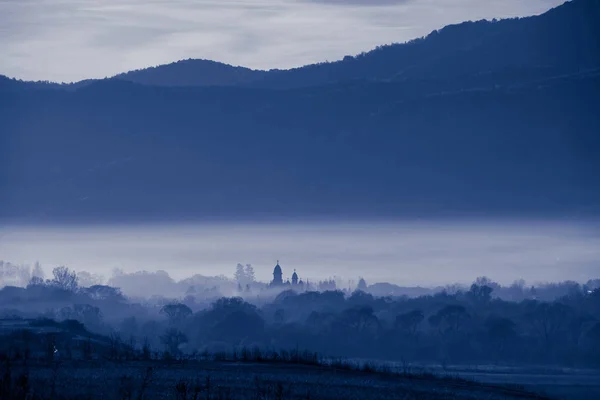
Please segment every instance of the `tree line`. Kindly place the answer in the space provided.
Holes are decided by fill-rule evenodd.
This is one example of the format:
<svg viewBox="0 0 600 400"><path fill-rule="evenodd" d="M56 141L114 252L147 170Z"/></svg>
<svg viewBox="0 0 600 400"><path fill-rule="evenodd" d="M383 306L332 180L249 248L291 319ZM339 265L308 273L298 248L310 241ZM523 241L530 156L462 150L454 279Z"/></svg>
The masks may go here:
<svg viewBox="0 0 600 400"><path fill-rule="evenodd" d="M600 366L600 289L578 284L571 285L568 294L551 301L529 298L518 301L507 301L494 296L494 283L482 277L467 288L410 298L405 296L373 296L365 282L354 292L335 290L298 292L288 289L268 297L261 297L254 293L245 293L241 296L205 298L191 293L180 299L151 298L140 301L128 298L116 288L104 285L78 287L76 274L66 267L53 269L53 278L45 280L33 278L26 288L6 287L0 291L1 317L28 319L45 318L57 321L77 321L93 332L113 337L140 350L144 347L176 357L202 352L230 351L237 348L258 348L270 350L299 349L320 353L326 356L392 360L411 363L455 363L533 364L548 363L573 366Z"/></svg>

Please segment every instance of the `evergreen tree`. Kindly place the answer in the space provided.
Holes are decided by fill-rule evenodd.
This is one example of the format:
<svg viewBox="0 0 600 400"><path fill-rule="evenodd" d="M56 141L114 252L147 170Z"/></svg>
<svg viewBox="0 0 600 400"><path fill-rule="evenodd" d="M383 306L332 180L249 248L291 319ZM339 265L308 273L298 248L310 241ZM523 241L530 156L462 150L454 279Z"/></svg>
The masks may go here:
<svg viewBox="0 0 600 400"><path fill-rule="evenodd" d="M39 262L36 261L33 268L32 273L31 272L32 277L37 277L43 280L45 277L44 271L43 270Z"/></svg>
<svg viewBox="0 0 600 400"><path fill-rule="evenodd" d="M255 281L255 273L253 268L251 264L246 264L245 269L245 274L247 281L251 283Z"/></svg>
<svg viewBox="0 0 600 400"><path fill-rule="evenodd" d="M239 283L241 283L245 282L246 276L244 269L244 267L242 264L238 263L236 267L236 271L234 275L235 280Z"/></svg>

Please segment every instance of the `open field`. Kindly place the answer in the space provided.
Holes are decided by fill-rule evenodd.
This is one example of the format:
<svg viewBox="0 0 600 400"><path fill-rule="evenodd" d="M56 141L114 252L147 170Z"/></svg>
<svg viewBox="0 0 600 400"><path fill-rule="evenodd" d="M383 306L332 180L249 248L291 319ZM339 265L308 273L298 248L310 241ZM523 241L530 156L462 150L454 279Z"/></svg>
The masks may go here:
<svg viewBox="0 0 600 400"><path fill-rule="evenodd" d="M600 399L600 373L576 374L537 374L515 373L487 373L465 372L456 374L464 378L492 384L513 384L520 385L529 390L544 393L554 398L558 398L568 400L595 400Z"/></svg>
<svg viewBox="0 0 600 400"><path fill-rule="evenodd" d="M352 371L326 367L268 363L246 363L236 362L198 361L183 363L168 363L160 361L115 363L103 362L61 362L51 366L35 365L12 367L11 375L16 376L27 370L31 398L100 399L265 399L469 399L541 399L546 398L514 387L485 384L453 379L428 376L395 376L380 373Z"/></svg>
<svg viewBox="0 0 600 400"><path fill-rule="evenodd" d="M435 364L404 364L392 361L384 362L380 361L355 359L350 361L359 365L363 363L378 365L395 372L412 375L429 374L441 377L455 378L478 382L484 384L515 387L519 387L534 393L543 394L555 399L576 400L595 400L600 399L600 369L591 369L543 366L519 366L479 365L449 365L443 366Z"/></svg>
<svg viewBox="0 0 600 400"><path fill-rule="evenodd" d="M447 368L445 373L442 369L428 366L427 371L442 375L443 374L495 385L517 385L534 392L545 394L553 398L569 400L595 400L600 399L600 371L591 369L551 368L540 369L532 368L525 368L474 367L455 366Z"/></svg>

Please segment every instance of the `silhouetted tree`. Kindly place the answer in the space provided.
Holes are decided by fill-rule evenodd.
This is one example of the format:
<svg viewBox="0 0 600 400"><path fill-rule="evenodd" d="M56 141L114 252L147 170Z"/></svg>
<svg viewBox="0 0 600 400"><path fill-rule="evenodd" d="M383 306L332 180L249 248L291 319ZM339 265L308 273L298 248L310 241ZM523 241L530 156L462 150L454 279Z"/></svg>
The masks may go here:
<svg viewBox="0 0 600 400"><path fill-rule="evenodd" d="M44 280L41 278L37 276L33 276L30 280L27 287L42 286L44 285Z"/></svg>
<svg viewBox="0 0 600 400"><path fill-rule="evenodd" d="M595 361L595 365L600 365L600 322L596 322L592 327L585 332L583 342L587 351L589 352L591 356L590 358Z"/></svg>
<svg viewBox="0 0 600 400"><path fill-rule="evenodd" d="M173 325L177 325L184 321L188 316L192 315L192 311L189 307L185 305L180 303L170 304L166 305L162 308L160 312L167 315L169 319L169 323Z"/></svg>
<svg viewBox="0 0 600 400"><path fill-rule="evenodd" d="M560 329L567 324L567 319L569 315L569 308L562 304L554 302L556 303L536 303L533 310L528 315L528 319L534 331L540 338L544 344L544 345L547 354L550 349L552 343Z"/></svg>
<svg viewBox="0 0 600 400"><path fill-rule="evenodd" d="M409 312L396 316L395 323L395 327L410 337L415 341L417 337L418 327L424 318L424 313L420 310L414 310Z"/></svg>
<svg viewBox="0 0 600 400"><path fill-rule="evenodd" d="M80 322L90 329L94 330L98 330L101 328L103 316L99 308L97 307L86 304L74 304L76 305L61 308L58 312L57 317L62 320L75 320Z"/></svg>
<svg viewBox="0 0 600 400"><path fill-rule="evenodd" d="M53 274L52 284L64 290L75 292L78 288L78 279L75 271L71 271L66 267L62 266L54 268L52 272Z"/></svg>
<svg viewBox="0 0 600 400"><path fill-rule="evenodd" d="M467 295L474 303L480 304L484 304L488 303L491 299L491 294L493 291L492 287L485 285L480 285L476 283L473 283Z"/></svg>
<svg viewBox="0 0 600 400"><path fill-rule="evenodd" d="M502 356L508 341L516 335L515 329L516 327L515 323L511 320L503 317L492 316L487 319L485 323L489 337L496 347L498 353L498 357Z"/></svg>
<svg viewBox="0 0 600 400"><path fill-rule="evenodd" d="M168 328L165 332L160 338L162 343L170 354L175 356L180 354L181 352L180 346L183 344L188 342L187 336L182 332L174 328Z"/></svg>
<svg viewBox="0 0 600 400"><path fill-rule="evenodd" d="M464 307L460 305L447 305L429 318L429 322L431 326L437 328L442 335L452 334L460 331L464 321L469 317L469 315Z"/></svg>
<svg viewBox="0 0 600 400"><path fill-rule="evenodd" d="M245 269L245 275L247 280L247 284L255 281L255 273L253 268L251 264L246 264Z"/></svg>
<svg viewBox="0 0 600 400"><path fill-rule="evenodd" d="M32 270L31 274L32 278L35 277L39 278L43 281L44 277L45 279L45 274L39 262L36 261Z"/></svg>
<svg viewBox="0 0 600 400"><path fill-rule="evenodd" d="M120 289L113 287L105 285L94 285L85 289L85 293L87 293L92 299L99 300L104 300L117 302L126 300L120 290Z"/></svg>
<svg viewBox="0 0 600 400"><path fill-rule="evenodd" d="M364 306L360 307L355 307L344 311L341 316L341 320L345 323L347 327L354 331L361 333L367 331L371 333L375 333L379 326L379 322L376 316L374 315L372 307L368 306Z"/></svg>
<svg viewBox="0 0 600 400"><path fill-rule="evenodd" d="M234 279L240 284L245 283L246 279L245 270L244 272L244 267L242 264L238 263L236 267L236 271L234 275Z"/></svg>

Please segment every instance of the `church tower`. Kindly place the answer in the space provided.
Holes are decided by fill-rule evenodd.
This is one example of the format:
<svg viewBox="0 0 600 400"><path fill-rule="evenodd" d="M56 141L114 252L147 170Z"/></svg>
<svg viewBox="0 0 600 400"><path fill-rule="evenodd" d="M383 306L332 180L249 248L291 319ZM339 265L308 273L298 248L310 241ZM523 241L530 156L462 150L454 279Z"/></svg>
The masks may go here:
<svg viewBox="0 0 600 400"><path fill-rule="evenodd" d="M279 264L279 262L277 259L277 264L274 269L273 274L273 280L271 284L271 286L279 286L283 285L282 274L282 270Z"/></svg>
<svg viewBox="0 0 600 400"><path fill-rule="evenodd" d="M296 270L294 270L294 272L292 276L292 285L296 286L298 283L298 276L296 272Z"/></svg>

